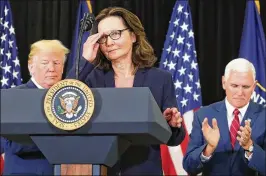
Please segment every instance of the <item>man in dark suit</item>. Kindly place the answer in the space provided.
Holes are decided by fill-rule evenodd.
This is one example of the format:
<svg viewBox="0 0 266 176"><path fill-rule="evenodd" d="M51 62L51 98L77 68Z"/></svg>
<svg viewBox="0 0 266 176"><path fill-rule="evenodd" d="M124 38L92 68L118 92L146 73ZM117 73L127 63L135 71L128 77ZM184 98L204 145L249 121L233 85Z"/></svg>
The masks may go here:
<svg viewBox="0 0 266 176"><path fill-rule="evenodd" d="M22 85L16 88L23 89L47 89L49 88L62 79L63 67L64 69L65 56L68 52L68 49L62 45L62 43L56 40L41 40L31 45L31 49L28 60L28 65L29 71L32 77L27 83ZM5 153L4 175L53 175L54 168L43 155L36 145L24 145L8 140L4 138L1 138L1 154Z"/></svg>
<svg viewBox="0 0 266 176"><path fill-rule="evenodd" d="M189 174L197 174L201 172L205 175L266 175L265 166L266 135L265 128L265 118L266 112L265 107L250 101L251 96L256 86L256 73L253 64L246 60L240 58L231 61L225 68L225 73L222 79L223 88L226 93L226 97L224 101L218 102L202 108L197 112L195 113L192 132L187 152L183 160L183 166ZM212 125L208 125L208 121L212 121Z"/></svg>

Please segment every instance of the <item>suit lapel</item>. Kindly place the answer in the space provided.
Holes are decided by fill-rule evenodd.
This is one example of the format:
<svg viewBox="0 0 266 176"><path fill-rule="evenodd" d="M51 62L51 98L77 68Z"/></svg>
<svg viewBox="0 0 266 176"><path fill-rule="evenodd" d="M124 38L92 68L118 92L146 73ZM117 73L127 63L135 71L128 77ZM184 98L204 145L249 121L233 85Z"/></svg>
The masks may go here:
<svg viewBox="0 0 266 176"><path fill-rule="evenodd" d="M108 87L115 87L114 74L114 72L111 68L111 70L105 73L104 77L105 85L103 86Z"/></svg>
<svg viewBox="0 0 266 176"><path fill-rule="evenodd" d="M29 88L37 88L37 86L33 83L31 79L26 83L26 87Z"/></svg>
<svg viewBox="0 0 266 176"><path fill-rule="evenodd" d="M220 105L219 103L216 108L219 112L217 113L217 117L215 117L217 120L220 133L221 139L223 142L226 151L230 151L232 149L230 141L229 128L228 128L227 111L225 105L225 101L222 101Z"/></svg>
<svg viewBox="0 0 266 176"><path fill-rule="evenodd" d="M257 112L258 112L259 109L258 108L254 102L250 102L249 106L245 115L241 123L241 126L244 126L245 125L244 121L250 119L251 121L251 129L252 127L253 126L255 121L256 121L258 116L254 114Z"/></svg>
<svg viewBox="0 0 266 176"><path fill-rule="evenodd" d="M145 68L142 68L138 69L135 75L133 86L134 87L143 87L144 85L145 75L147 74L145 74L147 70Z"/></svg>

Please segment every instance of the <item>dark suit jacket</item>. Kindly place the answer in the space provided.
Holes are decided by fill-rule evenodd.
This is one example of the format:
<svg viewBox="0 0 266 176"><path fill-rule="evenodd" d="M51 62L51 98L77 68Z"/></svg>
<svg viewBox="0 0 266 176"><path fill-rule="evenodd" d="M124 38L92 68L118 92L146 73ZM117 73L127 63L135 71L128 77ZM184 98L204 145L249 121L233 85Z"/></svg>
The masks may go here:
<svg viewBox="0 0 266 176"><path fill-rule="evenodd" d="M5 153L5 162L3 175L53 175L53 165L49 164L49 162L44 157L37 147L36 145L22 145L15 142L10 141L1 137L1 153ZM37 88L32 81L30 81L25 84L17 87L16 88L24 89L27 88L32 88L36 89Z"/></svg>
<svg viewBox="0 0 266 176"><path fill-rule="evenodd" d="M196 173L203 172L204 175L244 175L249 176L258 174L265 175L266 173L265 169L266 165L265 161L266 159L265 155L266 145L266 135L265 126L266 110L263 106L250 102L249 106L243 119L240 126L244 126L244 121L251 118L252 138L254 145L254 150L252 158L249 162L244 155L244 150L239 144L237 140L233 151L230 142L230 138L225 101L221 101L202 108L197 112L195 114L193 123L193 127L189 144L186 155L183 160L183 165L185 169L188 173ZM217 119L218 125L220 132L220 139L217 147L215 151L210 160L205 163L202 163L200 157L201 154L206 145L206 141L205 141L201 130L202 126L202 121L206 116L211 127L211 119L215 117Z"/></svg>
<svg viewBox="0 0 266 176"><path fill-rule="evenodd" d="M108 173L118 174L121 170L121 175L138 174L143 174L162 175L162 165L159 145L155 145L151 146L133 146L128 149L122 156L120 161L112 168L108 170ZM162 112L167 108L172 107L177 107L175 92L171 74L167 72L160 69L154 68L144 68L138 70L135 76L134 83L134 87L149 87L154 97ZM113 70L106 72L102 70L93 67L87 61L86 63L83 58L82 62L87 66L80 66L80 79L87 77L86 78L85 83L92 88L111 87L115 87L114 74ZM179 128L171 128L173 133L169 141L168 140L168 145L172 146L179 145L183 140L185 136L185 132L183 127Z"/></svg>

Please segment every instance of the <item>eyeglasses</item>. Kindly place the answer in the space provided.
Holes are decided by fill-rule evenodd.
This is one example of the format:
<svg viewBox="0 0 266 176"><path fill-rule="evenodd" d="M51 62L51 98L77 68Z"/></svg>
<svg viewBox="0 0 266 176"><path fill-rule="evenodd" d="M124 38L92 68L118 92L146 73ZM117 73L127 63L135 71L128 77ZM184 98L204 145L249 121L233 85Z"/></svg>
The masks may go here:
<svg viewBox="0 0 266 176"><path fill-rule="evenodd" d="M128 30L128 28L124 28L126 29L119 30L115 30L111 31L111 33L107 35L102 36L97 42L100 44L104 44L107 40L108 36L113 40L117 40L121 37L121 33L126 30Z"/></svg>

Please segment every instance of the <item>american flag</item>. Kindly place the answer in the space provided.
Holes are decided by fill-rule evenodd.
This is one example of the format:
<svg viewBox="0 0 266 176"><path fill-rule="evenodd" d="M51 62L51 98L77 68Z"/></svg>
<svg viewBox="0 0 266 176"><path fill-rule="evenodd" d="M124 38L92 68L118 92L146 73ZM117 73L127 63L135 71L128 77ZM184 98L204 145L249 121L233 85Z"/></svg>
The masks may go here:
<svg viewBox="0 0 266 176"><path fill-rule="evenodd" d="M21 80L20 65L18 57L18 53L16 43L15 35L15 31L12 20L12 15L10 6L9 1L5 0L4 1L0 1L0 38L1 41L0 46L0 58L1 56L0 65L1 73L0 77L1 81L1 89L5 89L9 88L14 87L21 84Z"/></svg>
<svg viewBox="0 0 266 176"><path fill-rule="evenodd" d="M189 135L192 129L192 124L194 111L199 108L202 104L201 95L201 89L199 75L199 70L195 48L194 35L190 10L189 5L187 0L178 0L175 4L172 14L165 42L160 64L160 68L168 71L172 73L173 78L175 87L175 91L178 108L182 115L187 134L185 139L180 146L172 147L168 147L165 145L161 145L162 164L164 175L187 175L182 165L183 155L185 154L189 139Z"/></svg>

